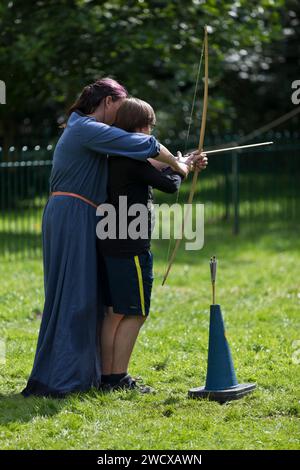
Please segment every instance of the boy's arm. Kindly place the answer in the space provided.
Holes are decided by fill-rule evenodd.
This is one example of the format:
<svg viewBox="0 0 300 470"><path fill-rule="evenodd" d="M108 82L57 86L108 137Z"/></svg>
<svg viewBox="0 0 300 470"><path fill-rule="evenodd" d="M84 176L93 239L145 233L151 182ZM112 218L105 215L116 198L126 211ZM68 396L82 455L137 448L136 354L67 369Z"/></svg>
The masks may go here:
<svg viewBox="0 0 300 470"><path fill-rule="evenodd" d="M180 174L176 173L169 167L161 171L155 168L148 162L141 162L135 164L132 169L133 169L133 177L138 181L144 183L153 187L154 188L166 193L172 193L176 192L179 188L183 178Z"/></svg>

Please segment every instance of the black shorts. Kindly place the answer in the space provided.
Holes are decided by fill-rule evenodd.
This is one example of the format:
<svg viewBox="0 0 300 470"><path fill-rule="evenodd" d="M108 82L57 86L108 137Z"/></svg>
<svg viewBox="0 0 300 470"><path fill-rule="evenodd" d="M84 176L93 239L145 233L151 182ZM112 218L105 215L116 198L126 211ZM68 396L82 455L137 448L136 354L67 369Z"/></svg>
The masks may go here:
<svg viewBox="0 0 300 470"><path fill-rule="evenodd" d="M108 306L112 306L115 313L130 315L137 315L148 316L150 308L151 295L153 280L153 257L151 252L148 251L139 255L126 258L107 256L103 256L106 274L106 282L103 282L105 303Z"/></svg>

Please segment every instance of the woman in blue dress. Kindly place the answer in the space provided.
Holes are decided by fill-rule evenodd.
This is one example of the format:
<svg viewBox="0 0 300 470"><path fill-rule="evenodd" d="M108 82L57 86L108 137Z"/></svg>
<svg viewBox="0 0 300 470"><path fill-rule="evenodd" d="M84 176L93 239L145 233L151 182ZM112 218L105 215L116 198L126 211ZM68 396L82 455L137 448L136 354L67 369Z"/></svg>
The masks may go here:
<svg viewBox="0 0 300 470"><path fill-rule="evenodd" d="M71 108L67 125L56 146L53 159L53 166L50 178L50 196L44 210L42 225L45 301L33 368L26 387L21 393L25 396L34 395L62 397L71 392L87 390L94 386L98 387L101 380L101 368L98 341L99 336L98 327L102 319L103 307L101 288L99 284L96 248L96 207L106 200L107 172L107 153L144 161L150 157L167 164L185 176L188 172L188 166L178 162L173 155L152 136L135 133L130 133L112 126L118 109L122 102L127 96L127 90L113 79L105 78L85 87L79 98Z"/></svg>

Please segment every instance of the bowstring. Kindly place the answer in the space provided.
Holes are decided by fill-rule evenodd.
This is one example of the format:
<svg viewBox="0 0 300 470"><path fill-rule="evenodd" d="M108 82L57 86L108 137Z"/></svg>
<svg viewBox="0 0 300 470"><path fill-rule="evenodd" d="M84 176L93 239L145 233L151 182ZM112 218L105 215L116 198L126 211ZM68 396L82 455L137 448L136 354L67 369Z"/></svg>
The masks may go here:
<svg viewBox="0 0 300 470"><path fill-rule="evenodd" d="M198 86L202 64L204 52L205 44L205 42L203 41L201 54L198 66L195 85L194 90L191 110L188 119L188 128L186 133L184 149L184 154L186 153L187 149L188 142L190 134L191 125L193 121L193 117L195 105L197 97ZM169 259L172 241L170 237L169 241L167 253L166 258L166 266L168 266ZM175 204L178 204L180 191L181 187L180 186L176 193L176 200ZM174 243L176 241L174 240L173 240Z"/></svg>

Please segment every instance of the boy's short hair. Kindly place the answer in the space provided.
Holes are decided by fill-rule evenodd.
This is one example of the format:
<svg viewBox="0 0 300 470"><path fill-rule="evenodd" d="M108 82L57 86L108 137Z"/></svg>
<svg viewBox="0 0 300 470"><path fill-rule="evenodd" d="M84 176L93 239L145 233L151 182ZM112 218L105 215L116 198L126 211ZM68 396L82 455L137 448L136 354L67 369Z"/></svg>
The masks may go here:
<svg viewBox="0 0 300 470"><path fill-rule="evenodd" d="M138 129L144 128L148 126L154 126L156 121L155 113L151 105L144 101L134 97L130 97L125 99L122 103L117 112L116 119L113 125L116 127L122 128L128 132L134 132Z"/></svg>

